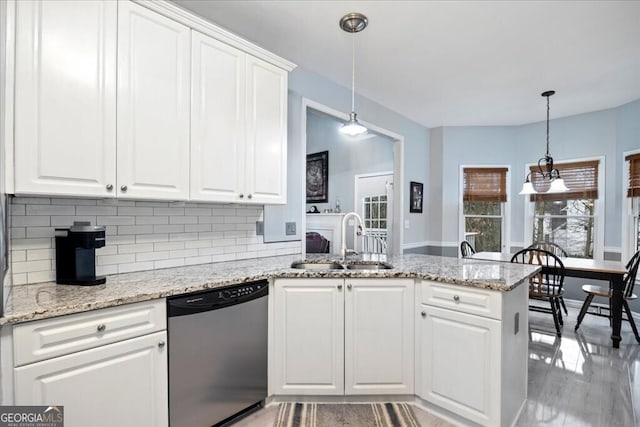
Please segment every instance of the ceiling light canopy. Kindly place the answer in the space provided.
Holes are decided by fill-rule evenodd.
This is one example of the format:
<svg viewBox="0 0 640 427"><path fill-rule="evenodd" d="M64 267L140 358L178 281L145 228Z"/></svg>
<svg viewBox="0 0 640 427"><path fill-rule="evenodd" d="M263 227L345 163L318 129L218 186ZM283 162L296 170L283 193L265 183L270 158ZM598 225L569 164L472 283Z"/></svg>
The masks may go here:
<svg viewBox="0 0 640 427"><path fill-rule="evenodd" d="M339 132L351 136L356 136L367 132L367 128L359 123L355 111L355 40L353 37L352 42L352 86L351 109L348 121L342 125ZM366 16L360 13L348 13L340 19L339 24L341 29L349 33L356 33L365 29L368 23L368 20Z"/></svg>
<svg viewBox="0 0 640 427"><path fill-rule="evenodd" d="M547 193L561 193L569 190L565 185L559 171L554 166L553 159L549 153L549 97L555 94L554 90L542 92L541 96L546 97L547 99L546 137L546 155L538 160L538 170L532 169L527 175L521 191L519 194L523 195L534 194L538 193L535 189L530 179L532 174L538 175L545 179L549 179L551 183Z"/></svg>

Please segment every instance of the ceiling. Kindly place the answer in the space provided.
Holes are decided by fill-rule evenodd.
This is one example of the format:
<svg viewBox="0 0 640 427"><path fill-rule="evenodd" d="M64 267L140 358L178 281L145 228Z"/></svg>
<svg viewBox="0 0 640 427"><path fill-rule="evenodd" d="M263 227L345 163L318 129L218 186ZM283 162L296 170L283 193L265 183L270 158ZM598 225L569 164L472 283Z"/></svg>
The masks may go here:
<svg viewBox="0 0 640 427"><path fill-rule="evenodd" d="M640 1L375 1L285 0L281 1L239 0L174 0L177 4L295 63L302 69L316 73L345 87L351 88L351 48L354 41L356 48L356 92L425 126L514 125L542 121L546 118L546 100L539 95L546 90L556 90L556 95L550 99L552 118L611 108L640 98ZM369 18L369 27L355 35L342 32L337 23L346 12L363 12Z"/></svg>

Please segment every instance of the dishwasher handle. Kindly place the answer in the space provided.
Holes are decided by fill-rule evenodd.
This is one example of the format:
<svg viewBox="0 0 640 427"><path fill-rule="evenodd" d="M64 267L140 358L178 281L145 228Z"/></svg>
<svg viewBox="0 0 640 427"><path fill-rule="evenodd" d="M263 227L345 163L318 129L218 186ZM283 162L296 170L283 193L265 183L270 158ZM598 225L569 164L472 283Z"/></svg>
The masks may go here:
<svg viewBox="0 0 640 427"><path fill-rule="evenodd" d="M268 295L268 280L261 281L249 282L236 285L213 289L206 291L171 297L167 299L167 316L170 317L182 316L219 309L247 302Z"/></svg>

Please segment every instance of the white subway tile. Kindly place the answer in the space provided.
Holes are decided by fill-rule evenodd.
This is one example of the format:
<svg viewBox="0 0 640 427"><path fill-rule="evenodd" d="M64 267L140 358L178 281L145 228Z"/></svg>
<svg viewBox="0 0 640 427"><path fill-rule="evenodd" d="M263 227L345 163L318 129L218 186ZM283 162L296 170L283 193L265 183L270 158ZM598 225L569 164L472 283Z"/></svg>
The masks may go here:
<svg viewBox="0 0 640 427"><path fill-rule="evenodd" d="M154 263L154 268L159 269L166 268L170 268L183 266L185 265L184 260L185 259L179 258L177 259L172 259L156 261Z"/></svg>
<svg viewBox="0 0 640 427"><path fill-rule="evenodd" d="M185 208L154 208L153 211L153 215L162 216L167 216L178 215L183 216L185 211Z"/></svg>
<svg viewBox="0 0 640 427"><path fill-rule="evenodd" d="M75 221L82 221L89 222L93 225L96 225L96 216L84 215L78 215L74 216L51 216L51 226L63 228L72 226Z"/></svg>
<svg viewBox="0 0 640 427"><path fill-rule="evenodd" d="M12 275L12 283L14 286L28 284L27 277L27 273L15 273L15 271Z"/></svg>
<svg viewBox="0 0 640 427"><path fill-rule="evenodd" d="M164 242L168 242L169 238L169 234L151 234L147 235L136 235L135 238L135 242L138 243L147 243Z"/></svg>
<svg viewBox="0 0 640 427"><path fill-rule="evenodd" d="M154 233L153 226L151 225L135 225L129 226L125 225L123 226L118 226L118 234L122 235L135 234L150 234Z"/></svg>
<svg viewBox="0 0 640 427"><path fill-rule="evenodd" d="M153 216L153 208L149 207L118 207L118 215L145 216Z"/></svg>
<svg viewBox="0 0 640 427"><path fill-rule="evenodd" d="M52 198L52 204L59 205L72 205L76 206L79 205L90 206L94 206L98 203L96 199L91 199L69 198L59 198L55 197L57 198Z"/></svg>
<svg viewBox="0 0 640 427"><path fill-rule="evenodd" d="M97 225L135 225L135 216L97 216Z"/></svg>
<svg viewBox="0 0 640 427"><path fill-rule="evenodd" d="M169 217L167 216L135 216L136 224L162 224L168 224L169 222Z"/></svg>
<svg viewBox="0 0 640 427"><path fill-rule="evenodd" d="M237 212L235 208L215 208L213 209L212 210L212 215L217 216L235 216Z"/></svg>
<svg viewBox="0 0 640 427"><path fill-rule="evenodd" d="M172 258L184 258L198 256L198 249L184 249L180 250L174 250L170 251L169 257Z"/></svg>
<svg viewBox="0 0 640 427"><path fill-rule="evenodd" d="M201 240L215 240L223 237L223 232L200 232L202 233L198 233L198 238Z"/></svg>
<svg viewBox="0 0 640 427"><path fill-rule="evenodd" d="M211 225L209 224L188 224L190 225L185 225L185 232L210 232L211 230Z"/></svg>
<svg viewBox="0 0 640 427"><path fill-rule="evenodd" d="M26 230L26 238L53 238L55 235L55 227L27 227Z"/></svg>
<svg viewBox="0 0 640 427"><path fill-rule="evenodd" d="M196 241L188 241L184 242L185 246L185 249L189 249L194 248L196 249L201 248L209 247L213 246L211 240L198 240Z"/></svg>
<svg viewBox="0 0 640 427"><path fill-rule="evenodd" d="M134 262L136 261L135 254L116 254L118 255L113 255L97 256L97 265L101 265L120 264Z"/></svg>
<svg viewBox="0 0 640 427"><path fill-rule="evenodd" d="M169 206L168 202L156 202L140 201L136 201L135 204L136 207L147 207L158 208L167 207Z"/></svg>
<svg viewBox="0 0 640 427"><path fill-rule="evenodd" d="M218 239L212 241L212 246L217 247L225 247L237 245L235 239Z"/></svg>
<svg viewBox="0 0 640 427"><path fill-rule="evenodd" d="M26 215L45 215L49 216L56 215L75 215L76 207L73 205L26 205Z"/></svg>
<svg viewBox="0 0 640 427"><path fill-rule="evenodd" d="M46 271L51 270L51 260L39 260L37 261L15 262L12 265L12 269L14 273L25 273L41 271Z"/></svg>
<svg viewBox="0 0 640 427"><path fill-rule="evenodd" d="M174 225L154 225L153 228L153 232L156 233L180 233L184 232L184 225L180 225L176 224Z"/></svg>
<svg viewBox="0 0 640 427"><path fill-rule="evenodd" d="M185 215L194 216L210 216L212 212L213 211L209 208L204 208L199 207L195 208L185 208Z"/></svg>
<svg viewBox="0 0 640 427"><path fill-rule="evenodd" d="M249 259L258 257L260 255L256 252L247 251L245 252L241 252L236 254L236 259Z"/></svg>
<svg viewBox="0 0 640 427"><path fill-rule="evenodd" d="M133 253L150 252L154 252L154 243L139 243L137 244L124 244L118 245L118 253Z"/></svg>
<svg viewBox="0 0 640 427"><path fill-rule="evenodd" d="M212 227L212 231L229 231L236 230L235 224L213 224Z"/></svg>
<svg viewBox="0 0 640 427"><path fill-rule="evenodd" d="M177 242L154 243L154 251L161 251L178 250L186 248L184 247L185 243L180 241L175 241Z"/></svg>
<svg viewBox="0 0 640 427"><path fill-rule="evenodd" d="M116 245L107 245L101 248L97 248L95 252L97 256L109 255L113 255L118 254L118 246Z"/></svg>
<svg viewBox="0 0 640 427"><path fill-rule="evenodd" d="M47 197L15 197L12 202L14 204L51 204L51 199Z"/></svg>
<svg viewBox="0 0 640 427"><path fill-rule="evenodd" d="M13 204L9 205L9 214L12 215L25 215L26 210L25 205L18 205Z"/></svg>
<svg viewBox="0 0 640 427"><path fill-rule="evenodd" d="M196 216L169 216L170 224L198 224L198 217Z"/></svg>
<svg viewBox="0 0 640 427"><path fill-rule="evenodd" d="M118 265L107 265L103 266L96 266L96 275L98 276L102 276L116 274L118 273ZM107 282L108 284L108 280L107 278Z"/></svg>
<svg viewBox="0 0 640 427"><path fill-rule="evenodd" d="M185 265L192 265L210 263L211 261L211 256L196 256L198 257L193 257L185 258Z"/></svg>
<svg viewBox="0 0 640 427"><path fill-rule="evenodd" d="M108 198L104 199L100 199L97 201L97 205L100 206L113 206L117 207L122 206L131 206L129 207L135 206L135 202L131 201L113 198Z"/></svg>
<svg viewBox="0 0 640 427"><path fill-rule="evenodd" d="M236 238L236 242L239 244L255 244L259 243L259 239L255 236L251 236L253 237L238 237ZM225 237L229 237L226 235L225 233Z"/></svg>
<svg viewBox="0 0 640 427"><path fill-rule="evenodd" d="M51 222L50 216L13 216L11 223L12 227L20 227L43 226L49 226Z"/></svg>
<svg viewBox="0 0 640 427"><path fill-rule="evenodd" d="M139 271L154 270L154 264L152 260L148 262L144 262L128 263L118 265L118 273L125 273Z"/></svg>
<svg viewBox="0 0 640 427"><path fill-rule="evenodd" d="M200 256L211 255L216 255L223 254L224 252L224 248L222 247L212 247L210 248L202 248L198 249L198 253Z"/></svg>
<svg viewBox="0 0 640 427"><path fill-rule="evenodd" d="M9 235L11 239L22 239L26 238L26 230L28 230L24 227L13 227L9 229Z"/></svg>
<svg viewBox="0 0 640 427"><path fill-rule="evenodd" d="M35 249L27 251L27 261L31 261L48 260L54 259L54 249Z"/></svg>
<svg viewBox="0 0 640 427"><path fill-rule="evenodd" d="M238 253L246 251L246 246L244 245L236 245L232 246L225 246L224 249L224 253Z"/></svg>
<svg viewBox="0 0 640 427"><path fill-rule="evenodd" d="M169 251L158 251L154 252L147 252L139 253L135 254L136 260L137 262L152 261L167 259L169 258Z"/></svg>
<svg viewBox="0 0 640 427"><path fill-rule="evenodd" d="M223 237L226 238L246 238L247 236L245 231L241 231L235 230L233 231L227 231L223 232Z"/></svg>
<svg viewBox="0 0 640 427"><path fill-rule="evenodd" d="M12 239L11 245L13 250L20 250L41 249L52 248L52 239L48 238L35 238L33 239Z"/></svg>
<svg viewBox="0 0 640 427"><path fill-rule="evenodd" d="M198 238L198 233L170 233L169 237L170 241L188 241L197 240Z"/></svg>
<svg viewBox="0 0 640 427"><path fill-rule="evenodd" d="M28 251L22 250L12 250L11 253L11 261L13 262L17 262L26 261L26 252Z"/></svg>
<svg viewBox="0 0 640 427"><path fill-rule="evenodd" d="M117 207L113 206L76 206L76 215L92 215L99 216L97 215L106 216L113 216L117 215Z"/></svg>
<svg viewBox="0 0 640 427"><path fill-rule="evenodd" d="M203 224L219 224L223 223L224 219L224 217L220 216L199 216L198 219L198 223Z"/></svg>
<svg viewBox="0 0 640 427"><path fill-rule="evenodd" d="M110 236L107 242L110 245L119 245L132 244L136 243L136 236L134 235L113 235L115 236Z"/></svg>
<svg viewBox="0 0 640 427"><path fill-rule="evenodd" d="M212 258L212 262L219 262L232 261L236 259L235 254L224 254L220 255L213 255Z"/></svg>
<svg viewBox="0 0 640 427"><path fill-rule="evenodd" d="M56 281L56 275L54 271L40 271L38 272L28 272L27 277L28 283L38 283Z"/></svg>

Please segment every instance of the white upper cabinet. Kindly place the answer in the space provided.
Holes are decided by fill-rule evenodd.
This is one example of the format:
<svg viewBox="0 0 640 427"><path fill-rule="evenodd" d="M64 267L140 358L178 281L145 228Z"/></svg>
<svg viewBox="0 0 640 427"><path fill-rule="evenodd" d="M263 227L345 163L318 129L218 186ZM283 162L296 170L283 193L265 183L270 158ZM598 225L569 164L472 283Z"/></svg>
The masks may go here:
<svg viewBox="0 0 640 427"><path fill-rule="evenodd" d="M116 33L117 3L96 1L63 2L45 1L16 1L15 142L14 146L15 178L15 192L26 194L76 195L109 197L114 195L115 178L116 110Z"/></svg>
<svg viewBox="0 0 640 427"><path fill-rule="evenodd" d="M118 2L118 100L117 104L118 136L117 155L118 197L187 200L189 192L189 134L190 74L190 28L131 2Z"/></svg>
<svg viewBox="0 0 640 427"><path fill-rule="evenodd" d="M194 31L192 42L191 200L257 203L286 203L286 168L287 72L282 69L207 36Z"/></svg>

